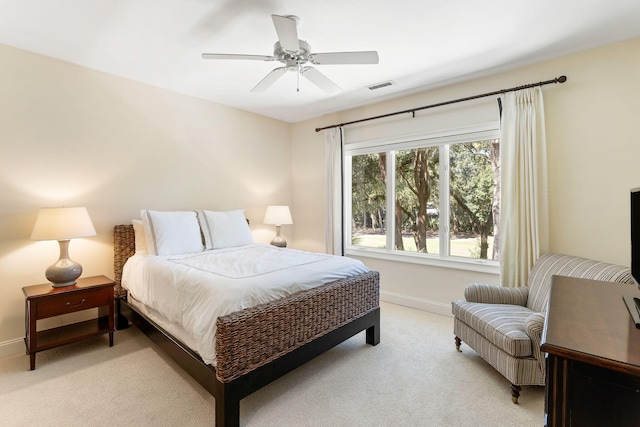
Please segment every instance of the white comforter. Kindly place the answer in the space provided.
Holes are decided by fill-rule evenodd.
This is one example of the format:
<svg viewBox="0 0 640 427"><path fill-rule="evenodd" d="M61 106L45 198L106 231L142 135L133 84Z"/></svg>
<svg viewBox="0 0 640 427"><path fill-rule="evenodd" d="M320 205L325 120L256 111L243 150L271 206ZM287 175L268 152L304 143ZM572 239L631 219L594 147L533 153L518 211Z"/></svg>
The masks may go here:
<svg viewBox="0 0 640 427"><path fill-rule="evenodd" d="M350 258L278 248L270 245L255 244L236 248L213 250L188 255L170 256L155 256L135 255L128 260L123 269L122 284L135 299L161 313L170 321L179 324L197 344L195 349L206 363L213 364L215 359L215 333L217 317L223 315L347 277L369 271L362 262Z"/></svg>

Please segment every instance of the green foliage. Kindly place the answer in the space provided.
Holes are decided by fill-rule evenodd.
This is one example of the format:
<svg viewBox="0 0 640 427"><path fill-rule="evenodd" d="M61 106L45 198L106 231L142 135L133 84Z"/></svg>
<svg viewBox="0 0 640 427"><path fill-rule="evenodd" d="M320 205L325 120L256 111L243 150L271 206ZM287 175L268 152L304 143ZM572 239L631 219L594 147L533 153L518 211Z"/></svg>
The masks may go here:
<svg viewBox="0 0 640 427"><path fill-rule="evenodd" d="M384 177L384 171L381 167L381 156L387 157L385 154L367 154L363 155L353 156L352 161L352 211L355 228L363 229L368 228L374 228L373 218L384 220L384 212L386 204L386 195Z"/></svg>
<svg viewBox="0 0 640 427"><path fill-rule="evenodd" d="M450 147L450 182L451 200L450 205L452 230L456 233L471 233L476 234L481 232L481 226L488 223L492 215L493 189L493 171L491 163L491 150L490 141L480 141L461 144L455 144Z"/></svg>
<svg viewBox="0 0 640 427"><path fill-rule="evenodd" d="M480 236L478 250L473 250L471 256L487 258L488 238L493 229L494 165L491 160L495 157L491 140L449 145L450 218L442 218L445 225L449 220L453 234ZM435 146L395 151L395 192L396 250L406 250L403 235L413 235L415 242L415 250L427 253L427 236L438 232L441 222L439 205L440 193L440 147ZM375 232L386 227L386 152L352 156L352 198L353 228L362 232Z"/></svg>
<svg viewBox="0 0 640 427"><path fill-rule="evenodd" d="M424 209L432 209L437 212L439 201L439 147L429 147L412 150L404 150L396 152L396 201L401 207L403 213L402 218L402 229L406 231L417 232L417 224L421 203L424 204ZM427 228L437 232L437 218L431 217L427 222Z"/></svg>
<svg viewBox="0 0 640 427"><path fill-rule="evenodd" d="M432 231L438 231L432 226L437 225L437 221L429 221L428 214L429 206L437 211L438 202L439 172L439 147L426 147L409 150L396 151L396 204L400 207L396 211L396 222L402 226L402 230L396 229L397 234L410 230L413 234L417 251L422 252L427 252L427 232ZM397 248L404 251L404 245ZM398 241L396 246L401 245Z"/></svg>

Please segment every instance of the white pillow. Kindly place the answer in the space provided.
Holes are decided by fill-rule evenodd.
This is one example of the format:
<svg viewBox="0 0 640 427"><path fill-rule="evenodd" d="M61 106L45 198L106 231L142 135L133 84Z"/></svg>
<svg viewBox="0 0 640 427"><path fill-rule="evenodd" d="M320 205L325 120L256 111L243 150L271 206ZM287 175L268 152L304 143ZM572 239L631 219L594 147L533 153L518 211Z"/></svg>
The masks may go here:
<svg viewBox="0 0 640 427"><path fill-rule="evenodd" d="M246 219L242 208L237 210L218 212L202 210L197 211L200 224L203 233L206 249L217 249L242 246L254 243L253 237Z"/></svg>
<svg viewBox="0 0 640 427"><path fill-rule="evenodd" d="M197 216L194 211L155 211L146 209L141 211L142 220L144 225L145 235L148 251L150 255L175 255L202 252L203 248L201 234Z"/></svg>
<svg viewBox="0 0 640 427"><path fill-rule="evenodd" d="M134 231L135 241L135 254L147 255L148 251L145 234L144 225L142 220L132 219L132 223Z"/></svg>

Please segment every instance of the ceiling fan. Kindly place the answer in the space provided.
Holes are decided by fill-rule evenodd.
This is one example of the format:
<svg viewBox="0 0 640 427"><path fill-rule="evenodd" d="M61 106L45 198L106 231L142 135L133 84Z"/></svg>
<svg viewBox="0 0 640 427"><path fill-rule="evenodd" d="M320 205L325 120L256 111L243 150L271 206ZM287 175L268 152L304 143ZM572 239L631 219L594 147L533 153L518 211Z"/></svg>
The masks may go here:
<svg viewBox="0 0 640 427"><path fill-rule="evenodd" d="M203 53L201 58L206 59L278 61L285 65L275 68L250 91L255 92L263 92L271 86L288 71L296 71L298 78L298 85L297 89L299 92L299 76L301 75L327 93L332 94L339 92L340 88L332 81L315 68L307 64L319 65L332 64L377 64L379 60L378 53L374 51L312 53L310 45L305 41L299 40L297 30L297 22L301 19L292 15L282 16L273 14L272 18L279 40L275 43L273 55L256 55L234 54Z"/></svg>

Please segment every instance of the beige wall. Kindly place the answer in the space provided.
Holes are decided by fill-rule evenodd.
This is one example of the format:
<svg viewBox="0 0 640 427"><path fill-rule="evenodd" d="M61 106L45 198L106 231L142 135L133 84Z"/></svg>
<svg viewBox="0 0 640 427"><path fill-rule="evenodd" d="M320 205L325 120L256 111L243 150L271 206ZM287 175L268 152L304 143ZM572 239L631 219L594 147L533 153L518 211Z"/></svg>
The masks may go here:
<svg viewBox="0 0 640 427"><path fill-rule="evenodd" d="M164 210L245 208L257 241L269 242L276 230L261 224L267 204L291 204L291 173L290 124L181 95L0 45L0 198L0 353L24 351L24 299L21 287L45 282L44 269L56 261L59 253L57 242L30 242L29 237L39 208L47 206L86 206L98 233L95 237L73 240L70 245L70 257L83 265L85 275L113 275L112 226L138 216L141 208ZM283 226L283 236L290 239L291 229Z"/></svg>
<svg viewBox="0 0 640 427"><path fill-rule="evenodd" d="M543 87L546 115L550 214L550 250L629 265L629 189L640 186L640 142L636 125L640 116L640 54L640 38L627 41L444 87L299 123L293 124L294 145L293 162L307 165L304 189L294 186L294 206L298 215L304 214L310 227L295 226L295 241L314 240L318 234L317 226L322 220L322 211L298 203L300 193L323 194L323 165L309 163L309 153L315 156L323 141L323 134L314 132L314 128L421 106L567 75L568 83ZM451 299L461 298L465 284L474 281L499 282L495 275L362 258L369 267L381 271L383 299L448 314ZM409 115L386 119L384 126L373 122L365 129L349 131L360 139L385 137L387 129L410 134L431 118L422 115L438 117L443 114L441 110L425 110L412 120ZM442 120L443 126L447 127L449 122ZM445 108L468 108L462 106Z"/></svg>

